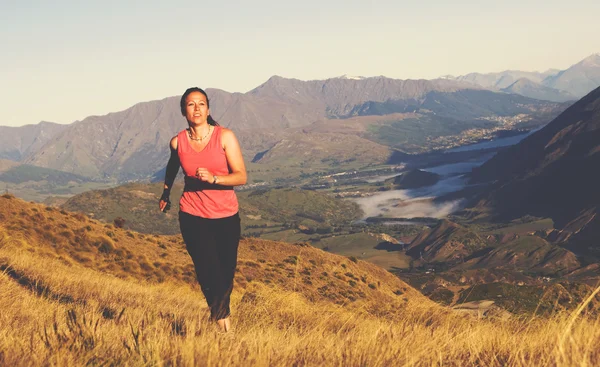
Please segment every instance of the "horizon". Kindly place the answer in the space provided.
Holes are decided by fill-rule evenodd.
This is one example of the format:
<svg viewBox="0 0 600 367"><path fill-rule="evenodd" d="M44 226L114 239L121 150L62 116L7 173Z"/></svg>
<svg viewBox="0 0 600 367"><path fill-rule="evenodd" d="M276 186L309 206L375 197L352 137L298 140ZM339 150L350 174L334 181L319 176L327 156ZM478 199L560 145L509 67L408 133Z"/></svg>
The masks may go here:
<svg viewBox="0 0 600 367"><path fill-rule="evenodd" d="M579 0L568 3L534 1L524 5L516 1L452 4L441 2L400 4L385 1L375 4L336 1L283 4L267 0L250 4L231 2L202 6L193 2L182 2L175 7L156 1L145 2L143 8L133 4L63 1L51 4L40 1L0 5L0 22L3 56L0 62L3 87L0 91L0 126L24 126L46 121L65 124L126 109L138 103L179 95L190 85L245 93L276 75L305 81L331 79L342 75L370 77L383 76L394 79L432 79L476 73L488 74L511 70L544 72L550 69L563 70L600 51L600 42L594 37L595 25L594 14L600 13L600 3L587 0ZM189 24L198 25L199 33L190 32ZM33 101L30 97L32 89L37 93Z"/></svg>

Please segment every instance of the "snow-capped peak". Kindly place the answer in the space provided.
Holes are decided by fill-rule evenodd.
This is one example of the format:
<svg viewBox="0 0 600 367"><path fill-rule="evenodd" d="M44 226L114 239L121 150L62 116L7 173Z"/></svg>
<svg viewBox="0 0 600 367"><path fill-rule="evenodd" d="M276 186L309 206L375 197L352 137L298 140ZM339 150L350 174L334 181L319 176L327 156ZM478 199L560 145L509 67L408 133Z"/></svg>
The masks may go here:
<svg viewBox="0 0 600 367"><path fill-rule="evenodd" d="M345 74L339 77L341 79L357 80L361 80L366 79L365 77L361 76L352 76Z"/></svg>

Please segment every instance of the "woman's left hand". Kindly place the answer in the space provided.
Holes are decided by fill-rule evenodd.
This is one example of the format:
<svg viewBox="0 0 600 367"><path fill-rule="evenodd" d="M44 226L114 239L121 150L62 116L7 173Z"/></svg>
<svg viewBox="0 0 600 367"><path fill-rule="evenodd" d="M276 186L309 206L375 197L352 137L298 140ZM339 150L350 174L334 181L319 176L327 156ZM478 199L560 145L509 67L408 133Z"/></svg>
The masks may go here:
<svg viewBox="0 0 600 367"><path fill-rule="evenodd" d="M214 179L214 175L209 171L205 168L197 168L196 172L196 176L199 180L207 182L212 183Z"/></svg>

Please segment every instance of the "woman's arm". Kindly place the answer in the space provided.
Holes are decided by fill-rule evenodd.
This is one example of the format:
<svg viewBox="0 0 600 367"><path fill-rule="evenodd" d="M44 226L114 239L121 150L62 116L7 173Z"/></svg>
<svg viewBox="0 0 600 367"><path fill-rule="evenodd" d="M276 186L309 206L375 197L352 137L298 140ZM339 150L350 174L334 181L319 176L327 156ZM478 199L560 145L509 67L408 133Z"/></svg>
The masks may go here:
<svg viewBox="0 0 600 367"><path fill-rule="evenodd" d="M171 189L177 174L179 170L180 164L179 158L177 150L177 137L173 137L170 142L170 157L166 169L164 185L164 189L163 193L159 202L159 207L161 211L165 211L169 209L168 205L170 204L169 198Z"/></svg>
<svg viewBox="0 0 600 367"><path fill-rule="evenodd" d="M244 161L239 143L233 132L229 129L223 128L221 135L221 142L226 155L227 162L231 172L227 175L219 175L215 176L205 168L197 168L196 175L200 180L225 186L235 186L247 184L247 175Z"/></svg>

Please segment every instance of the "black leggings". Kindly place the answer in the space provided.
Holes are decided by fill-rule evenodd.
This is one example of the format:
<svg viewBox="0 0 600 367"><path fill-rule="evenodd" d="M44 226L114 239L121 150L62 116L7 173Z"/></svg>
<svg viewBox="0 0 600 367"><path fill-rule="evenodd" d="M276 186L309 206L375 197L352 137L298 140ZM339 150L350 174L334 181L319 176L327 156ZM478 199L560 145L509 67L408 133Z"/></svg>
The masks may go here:
<svg viewBox="0 0 600 367"><path fill-rule="evenodd" d="M179 217L180 227L183 239L194 264L198 282L210 308L212 321L227 318L230 314L230 297L233 287L233 281L237 260L237 254L240 236L240 218L238 214L226 218L210 219L195 216L179 211Z"/></svg>

